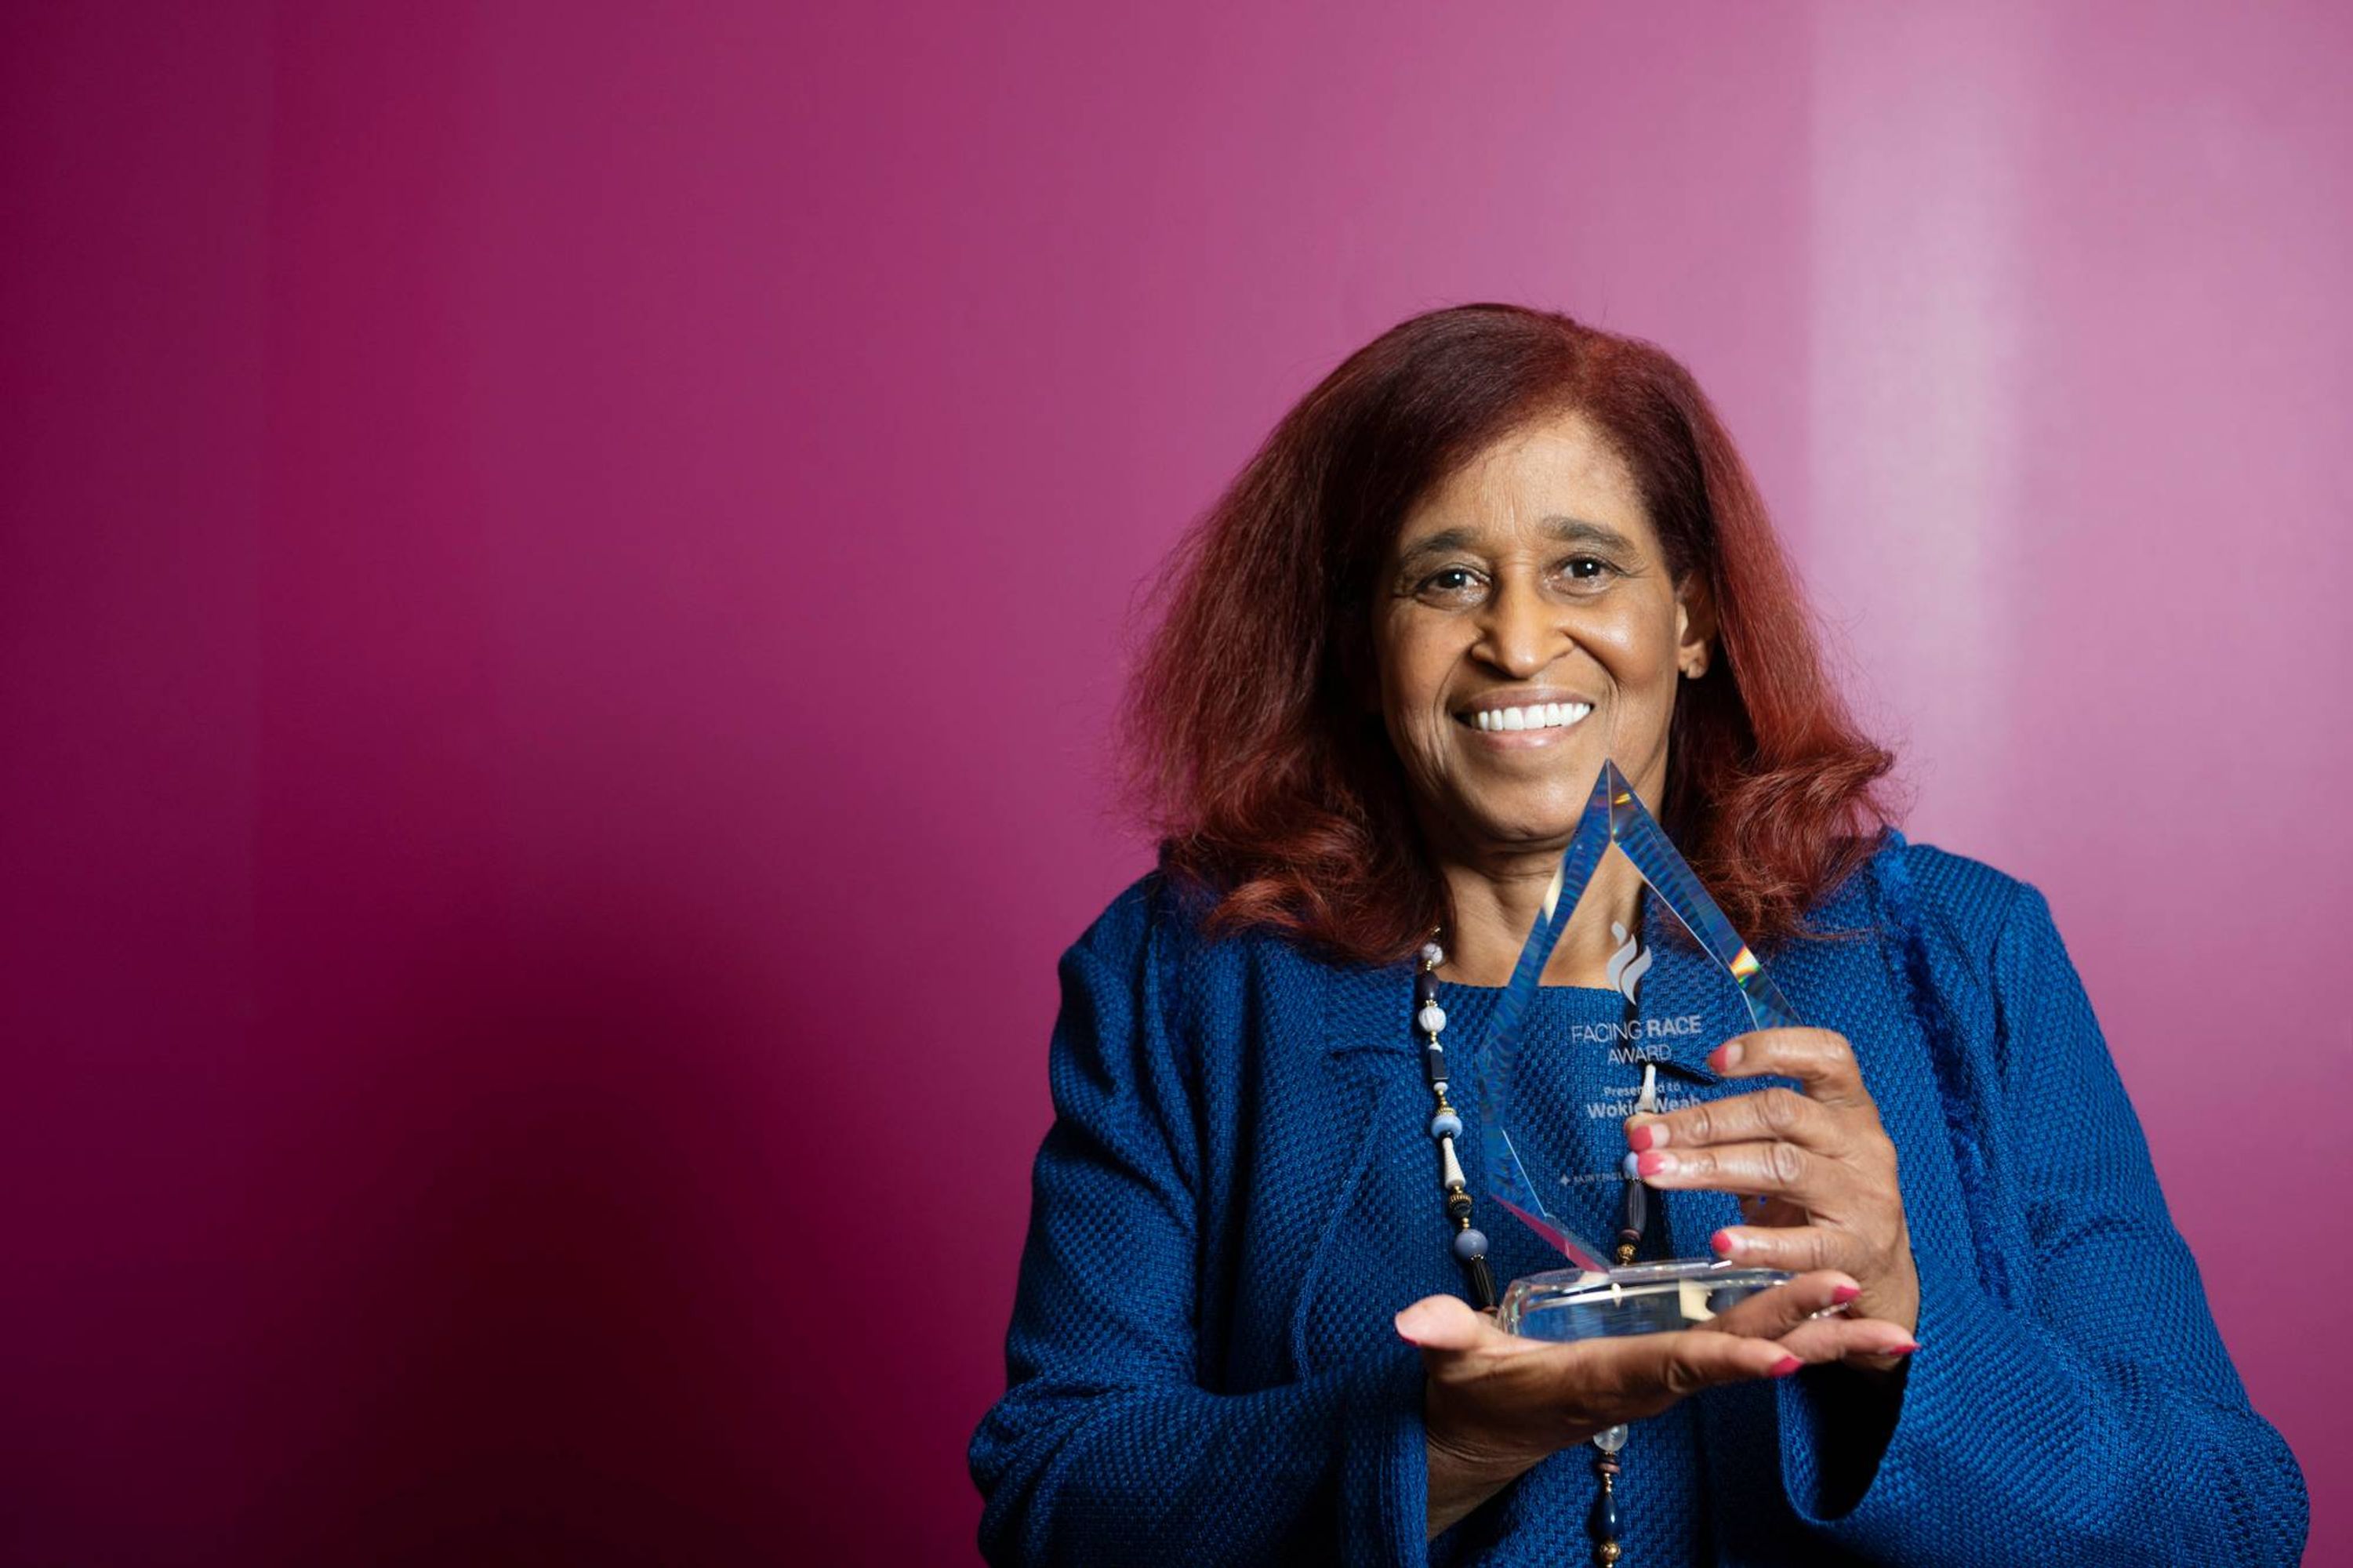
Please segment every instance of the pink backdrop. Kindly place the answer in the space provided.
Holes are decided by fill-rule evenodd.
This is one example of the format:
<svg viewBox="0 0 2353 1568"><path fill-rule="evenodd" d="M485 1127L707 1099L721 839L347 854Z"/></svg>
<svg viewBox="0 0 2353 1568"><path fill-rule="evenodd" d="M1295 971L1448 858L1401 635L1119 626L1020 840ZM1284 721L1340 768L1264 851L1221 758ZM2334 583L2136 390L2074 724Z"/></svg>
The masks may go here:
<svg viewBox="0 0 2353 1568"><path fill-rule="evenodd" d="M2041 884L2084 971L2254 1399L2297 1446L2317 1497L2315 1562L2353 1556L2342 1321L2351 1052L2336 936L2348 915L2345 430L2353 425L2353 26L2330 5L1232 6L465 4L280 5L12 5L0 24L0 1043L7 1390L0 1415L0 1561L35 1563L960 1561L976 1517L961 1448L993 1391L1044 1092L1054 955L1146 858L1108 813L1104 753L1134 588L1280 412L1346 350L1418 308L1481 297L1543 302L1659 340L1691 363L1743 438L1883 731L1906 744L1923 836ZM2292 1254L2303 1289L2260 1286Z"/></svg>

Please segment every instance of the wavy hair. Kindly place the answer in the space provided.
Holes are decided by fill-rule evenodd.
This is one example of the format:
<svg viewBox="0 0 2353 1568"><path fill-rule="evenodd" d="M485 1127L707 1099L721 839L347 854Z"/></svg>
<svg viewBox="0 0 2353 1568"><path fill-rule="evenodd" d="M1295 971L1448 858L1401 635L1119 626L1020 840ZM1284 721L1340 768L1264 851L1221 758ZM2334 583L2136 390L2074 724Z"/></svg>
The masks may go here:
<svg viewBox="0 0 2353 1568"><path fill-rule="evenodd" d="M1177 548L1160 595L1162 616L1134 671L1124 732L1133 790L1159 838L1162 870L1209 896L1209 930L1272 929L1345 961L1401 960L1452 913L1380 720L1350 702L1351 676L1370 656L1375 574L1402 521L1427 489L1496 440L1539 418L1572 411L1592 422L1630 466L1675 581L1701 572L1714 597L1721 657L1679 689L1672 721L1662 822L1736 929L1760 946L1805 934L1804 910L1867 858L1890 818L1875 787L1894 760L1859 731L1823 671L1813 624L1748 471L1690 373L1656 346L1524 307L1474 303L1408 319L1350 356L1281 419L1264 444Z"/></svg>

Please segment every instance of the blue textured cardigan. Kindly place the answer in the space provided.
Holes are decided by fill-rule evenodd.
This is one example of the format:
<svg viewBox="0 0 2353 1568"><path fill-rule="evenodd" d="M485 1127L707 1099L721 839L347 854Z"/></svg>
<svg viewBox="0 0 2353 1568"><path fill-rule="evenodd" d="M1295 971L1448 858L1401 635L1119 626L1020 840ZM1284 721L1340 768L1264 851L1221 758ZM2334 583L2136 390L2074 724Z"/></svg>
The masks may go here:
<svg viewBox="0 0 2353 1568"><path fill-rule="evenodd" d="M1008 1356L1009 1386L974 1436L969 1461L987 1500L980 1539L992 1562L1088 1563L1587 1562L1589 1454L1557 1453L1428 1545L1420 1364L1390 1318L1421 1295L1457 1290L1409 1018L1409 970L1327 964L1269 935L1207 941L1168 886L1150 876L1121 896L1061 961L1063 1000L1049 1065L1057 1118L1041 1148ZM1626 1563L2176 1563L2297 1562L2308 1521L2303 1478L2281 1436L2251 1409L2153 1174L2143 1136L2042 895L1989 867L1897 837L1813 913L1813 927L1862 935L1791 943L1767 963L1801 1015L1852 1039L1897 1157L1921 1289L1919 1340L1894 1401L1854 1405L1854 1374L1835 1366L1702 1394L1636 1429L1622 1485ZM1736 1215L1725 1194L1666 1193L1667 1226L1681 1251ZM1481 1200L1502 1279L1544 1265L1513 1219ZM1458 1056L1478 1031L1449 1028Z"/></svg>

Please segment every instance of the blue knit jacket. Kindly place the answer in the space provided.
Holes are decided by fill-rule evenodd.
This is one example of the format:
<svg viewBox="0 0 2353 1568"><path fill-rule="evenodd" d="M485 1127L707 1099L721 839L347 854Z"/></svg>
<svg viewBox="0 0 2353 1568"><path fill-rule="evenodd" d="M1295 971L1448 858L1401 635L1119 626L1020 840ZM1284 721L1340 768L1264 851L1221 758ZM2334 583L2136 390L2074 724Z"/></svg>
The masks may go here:
<svg viewBox="0 0 2353 1568"><path fill-rule="evenodd" d="M1062 1002L1049 1063L1056 1118L1036 1162L1031 1218L1008 1348L1008 1386L971 1442L986 1554L999 1563L1589 1562L1590 1453L1557 1453L1427 1545L1421 1363L1390 1320L1418 1297L1458 1290L1410 1021L1409 968L1332 965L1266 935L1208 941L1170 887L1150 876L1122 895L1061 960ZM2308 1510L2301 1473L2280 1435L2253 1412L2214 1326L2192 1256L2169 1219L2139 1127L2042 895L1996 869L1898 837L1812 913L1814 929L1861 933L1767 952L1767 967L1802 1016L1848 1036L1893 1142L1921 1288L1918 1341L1894 1398L1865 1399L1844 1367L1705 1392L1635 1427L1620 1487L1626 1563L2292 1563L2301 1557ZM1670 1245L1688 1255L1737 1213L1725 1194L1662 1194ZM1480 1200L1500 1279L1556 1265L1506 1212ZM1477 1048L1481 999L1456 988L1449 1054Z"/></svg>

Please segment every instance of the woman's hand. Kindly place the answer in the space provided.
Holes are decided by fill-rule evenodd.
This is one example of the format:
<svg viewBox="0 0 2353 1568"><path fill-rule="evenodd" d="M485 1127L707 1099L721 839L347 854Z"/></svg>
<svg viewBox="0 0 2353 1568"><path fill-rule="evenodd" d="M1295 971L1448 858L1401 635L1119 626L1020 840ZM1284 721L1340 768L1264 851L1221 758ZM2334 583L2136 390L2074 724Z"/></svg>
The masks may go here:
<svg viewBox="0 0 2353 1568"><path fill-rule="evenodd" d="M1709 1057L1709 1067L1726 1078L1778 1076L1797 1079L1804 1091L1775 1088L1628 1121L1627 1134L1643 1180L1655 1188L1719 1190L1763 1200L1750 1213L1751 1223L1720 1229L1711 1240L1715 1251L1737 1263L1799 1271L1831 1268L1849 1272L1861 1286L1855 1313L1915 1330L1920 1291L1897 1180L1895 1148L1883 1131L1847 1039L1835 1032L1810 1028L1773 1028L1735 1037ZM1899 1364L1892 1356L1862 1353L1853 1362L1883 1372Z"/></svg>
<svg viewBox="0 0 2353 1568"><path fill-rule="evenodd" d="M1752 1296L1697 1329L1563 1343L1513 1337L1455 1296L1427 1297L1398 1314L1398 1331L1422 1351L1426 1372L1424 1419L1429 1472L1429 1533L1433 1537L1547 1455L1614 1426L1648 1417L1704 1387L1749 1379L1787 1375L1803 1365L1865 1354L1898 1356L1911 1347L1906 1328L1844 1314L1815 1317L1858 1298L1857 1282L1838 1271L1820 1271Z"/></svg>

